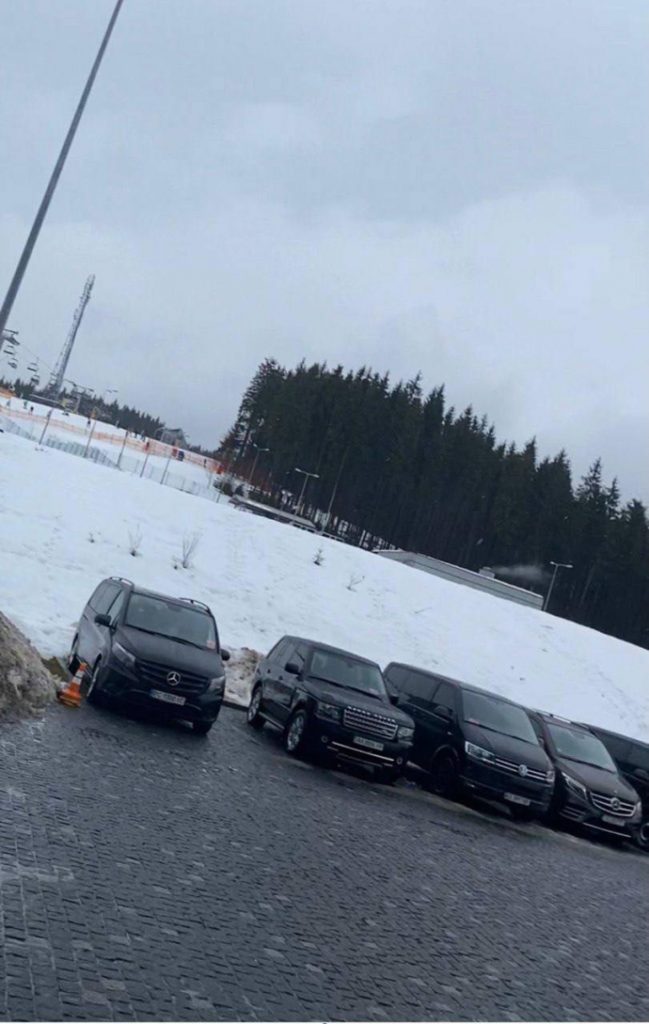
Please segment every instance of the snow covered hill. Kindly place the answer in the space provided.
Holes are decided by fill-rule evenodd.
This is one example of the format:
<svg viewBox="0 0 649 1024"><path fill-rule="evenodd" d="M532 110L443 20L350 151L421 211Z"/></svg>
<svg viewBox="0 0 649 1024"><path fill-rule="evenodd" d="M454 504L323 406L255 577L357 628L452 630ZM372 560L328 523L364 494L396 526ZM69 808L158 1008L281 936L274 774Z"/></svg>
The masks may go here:
<svg viewBox="0 0 649 1024"><path fill-rule="evenodd" d="M437 670L533 705L649 740L649 652L546 614L430 576L363 551L236 511L231 505L211 502L50 449L39 450L31 441L0 432L0 609L15 621L46 657L67 651L79 613L97 582L106 575L123 575L149 587L206 601L214 610L225 646L266 651L285 631L313 637L371 657L384 665L393 658ZM200 535L192 569L177 568L184 536ZM143 536L138 556L129 554L130 536L139 530ZM323 564L313 564L317 549L322 548Z"/></svg>

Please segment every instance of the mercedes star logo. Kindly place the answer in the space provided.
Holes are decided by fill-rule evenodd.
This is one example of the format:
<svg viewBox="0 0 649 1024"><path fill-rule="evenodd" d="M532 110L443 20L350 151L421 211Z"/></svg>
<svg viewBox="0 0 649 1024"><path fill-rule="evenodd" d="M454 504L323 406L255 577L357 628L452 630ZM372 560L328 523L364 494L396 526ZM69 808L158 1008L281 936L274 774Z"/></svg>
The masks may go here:
<svg viewBox="0 0 649 1024"><path fill-rule="evenodd" d="M620 801L615 795L611 800L611 808L617 811L620 807Z"/></svg>
<svg viewBox="0 0 649 1024"><path fill-rule="evenodd" d="M167 683L171 686L177 686L181 680L181 675L177 672L173 671L168 673L166 679Z"/></svg>
<svg viewBox="0 0 649 1024"><path fill-rule="evenodd" d="M521 777L524 777L528 775L528 769L527 765L523 764L521 764L518 768L518 772Z"/></svg>

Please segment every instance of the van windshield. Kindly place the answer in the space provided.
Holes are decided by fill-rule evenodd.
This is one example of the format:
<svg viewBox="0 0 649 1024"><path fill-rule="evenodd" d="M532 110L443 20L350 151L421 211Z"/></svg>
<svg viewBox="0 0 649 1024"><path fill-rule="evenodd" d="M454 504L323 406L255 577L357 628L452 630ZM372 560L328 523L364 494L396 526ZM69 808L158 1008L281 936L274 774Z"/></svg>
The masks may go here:
<svg viewBox="0 0 649 1024"><path fill-rule="evenodd" d="M387 694L381 672L378 666L338 653L317 649L313 651L309 671L309 675L318 679L374 696L387 699Z"/></svg>
<svg viewBox="0 0 649 1024"><path fill-rule="evenodd" d="M463 690L464 719L469 723L483 727L495 732L515 738L538 746L538 740L527 714L524 709L492 696Z"/></svg>
<svg viewBox="0 0 649 1024"><path fill-rule="evenodd" d="M616 765L602 742L595 735L580 729L575 729L552 722L545 722L558 757L598 767L611 772L617 772Z"/></svg>
<svg viewBox="0 0 649 1024"><path fill-rule="evenodd" d="M133 593L130 598L124 622L126 625L142 631L156 634L206 649L217 650L217 642L215 626L211 615L190 605L186 605L143 594Z"/></svg>

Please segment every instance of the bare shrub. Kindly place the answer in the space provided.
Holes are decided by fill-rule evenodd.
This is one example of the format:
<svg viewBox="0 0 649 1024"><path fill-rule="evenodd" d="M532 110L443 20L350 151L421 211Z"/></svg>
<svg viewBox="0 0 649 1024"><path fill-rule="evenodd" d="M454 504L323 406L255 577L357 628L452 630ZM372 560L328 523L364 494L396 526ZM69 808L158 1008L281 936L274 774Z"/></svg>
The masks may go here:
<svg viewBox="0 0 649 1024"><path fill-rule="evenodd" d="M134 557L139 556L143 538L143 534L140 526L138 525L129 531L129 553Z"/></svg>
<svg viewBox="0 0 649 1024"><path fill-rule="evenodd" d="M356 576L352 574L347 585L347 589L355 593L356 586L360 584L364 580L364 576Z"/></svg>
<svg viewBox="0 0 649 1024"><path fill-rule="evenodd" d="M189 534L184 534L182 542L182 556L179 565L183 568L187 569L192 567L193 561L193 557L200 540L200 534L196 532Z"/></svg>

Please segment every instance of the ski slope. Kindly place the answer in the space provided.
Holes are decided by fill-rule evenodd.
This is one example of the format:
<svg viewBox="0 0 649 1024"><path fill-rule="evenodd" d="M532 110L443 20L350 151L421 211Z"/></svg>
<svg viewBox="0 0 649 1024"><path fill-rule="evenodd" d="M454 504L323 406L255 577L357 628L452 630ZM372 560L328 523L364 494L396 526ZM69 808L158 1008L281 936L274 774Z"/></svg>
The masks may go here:
<svg viewBox="0 0 649 1024"><path fill-rule="evenodd" d="M213 608L225 647L265 652L285 632L305 635L355 651L384 665L391 660L402 660L466 680L530 705L649 740L649 652L583 627L435 577L351 547L235 510L224 502L217 504L33 443L9 433L0 433L0 607L30 638L45 657L67 652L81 609L97 583L106 575L122 575L150 588L205 601ZM231 667L229 693L245 701L252 660L250 656ZM175 568L185 535L200 536L192 569ZM129 553L129 533L142 531L141 551L136 558ZM318 547L322 549L323 565L313 564Z"/></svg>

